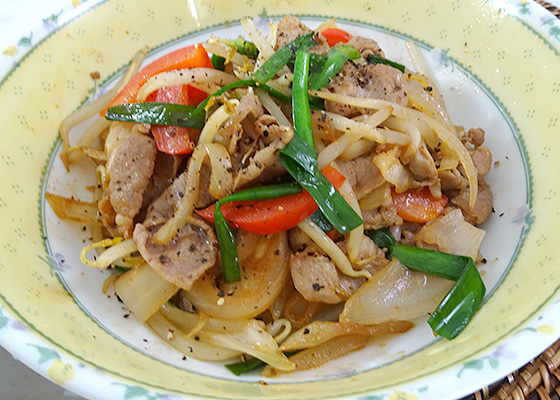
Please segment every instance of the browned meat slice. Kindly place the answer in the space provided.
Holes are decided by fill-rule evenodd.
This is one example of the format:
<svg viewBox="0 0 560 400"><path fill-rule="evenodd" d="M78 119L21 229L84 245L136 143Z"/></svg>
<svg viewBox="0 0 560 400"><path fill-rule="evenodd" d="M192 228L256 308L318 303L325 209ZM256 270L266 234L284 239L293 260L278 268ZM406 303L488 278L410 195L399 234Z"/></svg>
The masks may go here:
<svg viewBox="0 0 560 400"><path fill-rule="evenodd" d="M488 148L484 146L481 146L469 151L473 162L478 171L478 178L485 176L490 170L492 165L492 154Z"/></svg>
<svg viewBox="0 0 560 400"><path fill-rule="evenodd" d="M277 26L277 41L274 49L277 50L296 39L297 38L313 31L305 25L297 18L290 15L285 15L279 22ZM327 54L329 50L329 47L324 36L316 33L315 38L317 40L318 44L311 49L310 52L320 54Z"/></svg>
<svg viewBox="0 0 560 400"><path fill-rule="evenodd" d="M245 95L241 99L233 114L229 117L217 133L220 142L223 143L231 155L237 152L241 153L245 153L243 146L253 143L255 138L250 138L252 143L243 143L242 139L245 132L244 126L242 124L245 119L250 115L255 120L265 113L257 96L253 92L250 88Z"/></svg>
<svg viewBox="0 0 560 400"><path fill-rule="evenodd" d="M261 136L264 144L267 145L271 144L274 141L279 140L286 144L290 141L293 136L293 131L290 127L284 126L280 126L277 121L276 118L271 115L267 114L262 114L255 122L255 131L257 135Z"/></svg>
<svg viewBox="0 0 560 400"><path fill-rule="evenodd" d="M478 147L482 145L485 139L485 132L483 129L479 128L473 128L468 130L468 132L460 139L465 143L471 143L473 146Z"/></svg>
<svg viewBox="0 0 560 400"><path fill-rule="evenodd" d="M256 183L266 183L286 173L285 169L281 164L279 160L278 153L293 137L293 130L289 127L279 126L274 117L270 115L264 114L255 121L255 133L260 136L265 147L256 150L253 156L248 158L243 164L242 168L238 170L234 182L234 189L238 189L253 185Z"/></svg>
<svg viewBox="0 0 560 400"><path fill-rule="evenodd" d="M212 228L201 219L196 218L181 228L174 239L165 245L161 245L153 242L153 236L163 223L169 219L178 207L186 189L186 172L184 172L149 206L144 224L137 224L134 230L133 238L141 255L160 276L167 280L184 289L189 289L193 283L199 277L208 269L214 266L218 258L218 243Z"/></svg>
<svg viewBox="0 0 560 400"><path fill-rule="evenodd" d="M345 300L346 296L345 297L340 286L340 281L339 274L334 263L325 256L317 253L304 251L291 256L290 261L290 267L292 278L294 285L298 291L307 301L314 302L321 302L329 304L335 304Z"/></svg>
<svg viewBox="0 0 560 400"><path fill-rule="evenodd" d="M337 161L342 173L348 180L355 192L358 199L360 199L364 196L383 184L385 181L380 171L373 162L373 158L371 152L349 161L345 161L341 160Z"/></svg>
<svg viewBox="0 0 560 400"><path fill-rule="evenodd" d="M438 172L435 165L434 161L431 155L424 144L422 144L418 150L415 155L411 158L408 164L408 168L414 175L415 181L422 182L426 185L436 184L438 177Z"/></svg>
<svg viewBox="0 0 560 400"><path fill-rule="evenodd" d="M111 205L116 214L115 223L122 235L126 238L131 238L133 229L133 220L142 207L144 193L149 183L153 173L156 154L156 145L151 137L136 132L132 132L124 138L122 142L115 150L115 154L108 169L110 179L108 191Z"/></svg>
<svg viewBox="0 0 560 400"><path fill-rule="evenodd" d="M137 224L134 231L134 239L139 251L142 256L156 272L166 280L185 290L190 289L193 283L208 269L216 265L218 244L216 237L211 227L200 219L193 223L188 223L180 229L176 237L166 245L161 245L153 242L153 236L160 226L152 226L148 228L141 224Z"/></svg>
<svg viewBox="0 0 560 400"><path fill-rule="evenodd" d="M162 194L165 189L174 181L178 174L180 168L184 159L183 156L171 155L161 152L157 152L155 161L154 172L150 180L150 182L144 196L143 208L147 207Z"/></svg>
<svg viewBox="0 0 560 400"><path fill-rule="evenodd" d="M472 224L481 224L492 214L493 208L493 196L490 187L483 181L479 181L478 193L475 205L471 210L469 207L469 188L467 187L460 190L457 196L450 199L450 202L460 207L463 212L464 218L466 221Z"/></svg>
<svg viewBox="0 0 560 400"><path fill-rule="evenodd" d="M373 54L377 55L381 57L385 57L384 53L376 41L372 39L359 36L353 36L346 44L351 45L357 49L365 60L369 55Z"/></svg>
<svg viewBox="0 0 560 400"><path fill-rule="evenodd" d="M466 187L468 182L466 178L455 168L450 170L438 170L438 176L440 180L441 190L445 191L449 190L462 189Z"/></svg>
<svg viewBox="0 0 560 400"><path fill-rule="evenodd" d="M406 105L408 96L405 90L405 79L399 70L390 66L382 64L368 65L370 64L357 65L352 62L347 62L336 77L331 81L328 87L329 91L345 95L362 98L372 98L381 99L404 105ZM354 117L358 115L371 113L371 110L361 108L330 101L326 101L325 106L327 110L349 117Z"/></svg>
<svg viewBox="0 0 560 400"><path fill-rule="evenodd" d="M371 210L364 210L363 215L364 227L367 229L378 229L383 227L387 227L395 225L402 225L403 219L398 215L395 207L391 205L392 206L386 207L382 206L377 209Z"/></svg>

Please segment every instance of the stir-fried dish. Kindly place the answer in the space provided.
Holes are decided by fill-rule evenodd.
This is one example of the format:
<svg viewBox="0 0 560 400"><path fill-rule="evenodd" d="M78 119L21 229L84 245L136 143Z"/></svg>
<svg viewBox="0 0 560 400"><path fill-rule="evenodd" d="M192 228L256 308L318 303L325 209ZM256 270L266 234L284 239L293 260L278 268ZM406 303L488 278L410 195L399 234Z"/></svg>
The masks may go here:
<svg viewBox="0 0 560 400"><path fill-rule="evenodd" d="M60 129L63 145L61 157L67 168L85 157L98 172L93 201L80 201L48 193L46 197L58 217L90 224L94 243L83 248L80 259L87 266L113 269L105 290L112 288L137 319L186 356L202 360L223 360L235 375L265 365L263 376L313 368L366 346L371 337L407 332L424 317L435 334L451 340L465 328L481 304L485 288L475 263L484 261L478 250L485 233L479 227L492 213L492 192L484 180L493 157L484 144L484 130L453 125L441 95L412 42L407 44L415 72L387 58L376 41L337 29L335 20L326 21L313 31L293 16L285 16L264 36L249 17L241 21L248 38L215 38L174 51L139 69L148 49L140 50L115 88L65 119ZM93 122L75 144L69 144L69 128L90 118Z"/></svg>

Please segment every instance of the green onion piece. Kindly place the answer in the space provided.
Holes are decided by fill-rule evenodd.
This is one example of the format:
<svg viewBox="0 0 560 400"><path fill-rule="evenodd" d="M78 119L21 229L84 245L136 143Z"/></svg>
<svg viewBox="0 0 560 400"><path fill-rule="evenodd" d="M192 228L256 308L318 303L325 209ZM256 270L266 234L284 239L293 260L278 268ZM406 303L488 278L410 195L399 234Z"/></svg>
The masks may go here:
<svg viewBox="0 0 560 400"><path fill-rule="evenodd" d="M211 61L214 68L218 70L224 71L225 69L225 63L226 59L217 55L213 54L211 58Z"/></svg>
<svg viewBox="0 0 560 400"><path fill-rule="evenodd" d="M315 211L312 215L308 217L324 232L330 232L333 228L329 221L328 220L320 210Z"/></svg>
<svg viewBox="0 0 560 400"><path fill-rule="evenodd" d="M447 279L454 280L455 284L438 306L427 322L438 335L450 340L456 337L467 325L480 306L486 290L483 282L472 258L435 251L396 243L390 250L390 256L398 259L407 267Z"/></svg>
<svg viewBox="0 0 560 400"><path fill-rule="evenodd" d="M460 277L450 291L438 306L432 315L428 320L428 323L437 334L449 340L455 338L468 324L481 305L485 292L485 287L480 275L473 260L470 259L465 269Z"/></svg>
<svg viewBox="0 0 560 400"><path fill-rule="evenodd" d="M266 363L256 358L251 358L244 361L230 364L226 364L225 367L232 373L237 376L247 373L255 369L266 365Z"/></svg>
<svg viewBox="0 0 560 400"><path fill-rule="evenodd" d="M222 266L222 275L225 283L230 283L240 281L241 277L240 273L239 260L235 238L232 231L217 204L215 209L214 222L219 243Z"/></svg>
<svg viewBox="0 0 560 400"><path fill-rule="evenodd" d="M309 53L310 59L310 66L309 68L310 72L318 72L322 71L325 65L327 58L327 56L325 55L313 53ZM293 70L293 66L292 64L292 68Z"/></svg>
<svg viewBox="0 0 560 400"><path fill-rule="evenodd" d="M337 45L337 46L333 48L340 52L341 52L347 56L349 60L356 60L361 58L361 54L360 53L354 46L346 44L341 44L343 45Z"/></svg>
<svg viewBox="0 0 560 400"><path fill-rule="evenodd" d="M231 364L226 364L225 367L231 372L237 376L239 376L243 374L251 371L262 366L268 365L262 360L255 358L249 358L244 361ZM290 357L299 351L292 351L283 353L288 357Z"/></svg>
<svg viewBox="0 0 560 400"><path fill-rule="evenodd" d="M294 134L297 135L307 142L311 147L314 147L314 142L310 112L308 91L309 55L305 51L298 50L296 54L296 59L294 67L294 74L292 88L292 104L293 114Z"/></svg>
<svg viewBox="0 0 560 400"><path fill-rule="evenodd" d="M240 269L239 260L235 238L231 228L225 219L220 209L221 205L227 202L232 201L257 200L275 198L301 193L302 189L300 185L295 182L257 187L240 191L221 199L216 203L214 221L217 236L219 243L223 278L226 283L232 283L240 280Z"/></svg>
<svg viewBox="0 0 560 400"><path fill-rule="evenodd" d="M327 60L323 69L321 72L312 74L309 79L309 87L314 90L319 90L322 88L327 86L332 78L336 75L349 58L347 55L340 51L335 47L328 53Z"/></svg>
<svg viewBox="0 0 560 400"><path fill-rule="evenodd" d="M119 105L111 107L107 110L106 119L111 120L127 122L148 123L158 125L169 125L200 129L204 126L204 114L197 113L195 107L178 104L150 102L148 103L136 103Z"/></svg>
<svg viewBox="0 0 560 400"><path fill-rule="evenodd" d="M317 152L305 141L296 134L292 139L279 153L280 162L290 174L313 198L322 212L335 229L343 234L348 233L359 225L364 224L362 220L327 179L320 171L317 164Z"/></svg>
<svg viewBox="0 0 560 400"><path fill-rule="evenodd" d="M405 66L401 64L392 61L374 54L370 54L372 55L369 55L367 60L369 64L383 64L388 65L400 70L400 71L404 73L405 71Z"/></svg>
<svg viewBox="0 0 560 400"><path fill-rule="evenodd" d="M273 77L282 67L288 63L297 50L305 51L317 44L313 32L299 37L294 40L275 52L261 67L261 68L252 75L253 79L259 83L264 83Z"/></svg>
<svg viewBox="0 0 560 400"><path fill-rule="evenodd" d="M391 250L396 241L394 237L390 231L386 228L381 228L376 230L372 229L373 230L364 230L364 234L371 238L378 247L382 249L384 248L388 250Z"/></svg>
<svg viewBox="0 0 560 400"><path fill-rule="evenodd" d="M395 257L405 265L410 268L417 270L447 279L455 281L460 278L468 262L473 260L469 257L461 256L428 249L425 249L398 243L391 247L389 254L390 258Z"/></svg>
<svg viewBox="0 0 560 400"><path fill-rule="evenodd" d="M231 41L235 46L237 48L237 52L248 57L253 59L257 58L258 54L258 50L255 44L240 37L232 40Z"/></svg>

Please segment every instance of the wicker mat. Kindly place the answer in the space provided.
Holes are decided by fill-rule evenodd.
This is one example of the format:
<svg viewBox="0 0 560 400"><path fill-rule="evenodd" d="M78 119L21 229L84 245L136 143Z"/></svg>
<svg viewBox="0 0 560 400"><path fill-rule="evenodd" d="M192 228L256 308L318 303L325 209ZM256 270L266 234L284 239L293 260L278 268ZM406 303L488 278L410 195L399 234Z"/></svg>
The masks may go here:
<svg viewBox="0 0 560 400"><path fill-rule="evenodd" d="M499 381L461 400L560 400L560 339L540 355L518 370ZM542 0L534 0L557 17L560 18L560 9Z"/></svg>

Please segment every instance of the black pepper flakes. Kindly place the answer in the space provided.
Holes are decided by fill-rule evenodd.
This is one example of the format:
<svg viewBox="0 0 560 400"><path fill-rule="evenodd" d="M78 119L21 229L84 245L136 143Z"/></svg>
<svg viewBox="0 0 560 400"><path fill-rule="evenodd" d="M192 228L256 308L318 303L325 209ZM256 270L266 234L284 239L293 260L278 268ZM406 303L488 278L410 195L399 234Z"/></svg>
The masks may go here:
<svg viewBox="0 0 560 400"><path fill-rule="evenodd" d="M223 297L225 296L225 292L222 290L220 290L217 295L219 296L217 297Z"/></svg>
<svg viewBox="0 0 560 400"><path fill-rule="evenodd" d="M159 258L160 262L165 263L169 261L169 258L166 256L162 254Z"/></svg>
<svg viewBox="0 0 560 400"><path fill-rule="evenodd" d="M313 286L312 286L315 291L318 291L324 288L324 286L323 286L318 283L314 283Z"/></svg>
<svg viewBox="0 0 560 400"><path fill-rule="evenodd" d="M310 332L308 328L305 328L303 332L303 334L309 334Z"/></svg>

